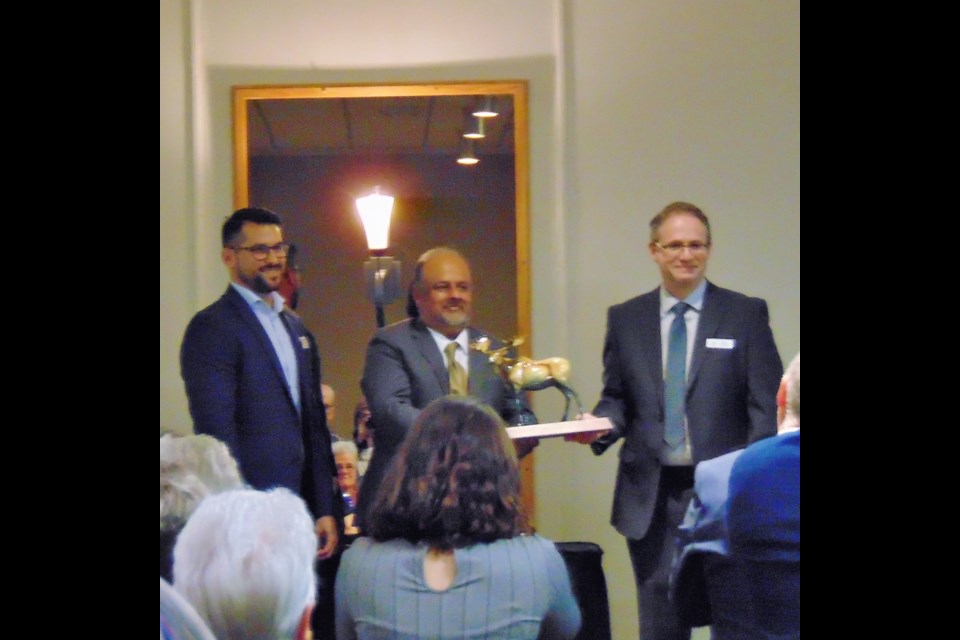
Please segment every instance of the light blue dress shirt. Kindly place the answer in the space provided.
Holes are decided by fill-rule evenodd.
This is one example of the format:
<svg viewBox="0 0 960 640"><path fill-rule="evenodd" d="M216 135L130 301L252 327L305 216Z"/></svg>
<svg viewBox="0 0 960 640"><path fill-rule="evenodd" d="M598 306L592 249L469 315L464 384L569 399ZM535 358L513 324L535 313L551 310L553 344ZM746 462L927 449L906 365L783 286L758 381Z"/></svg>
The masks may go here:
<svg viewBox="0 0 960 640"><path fill-rule="evenodd" d="M269 307L259 295L247 288L231 282L232 287L247 301L258 320L266 332L278 357L295 405L299 413L301 408L298 366L292 338L281 317L285 302L282 296L275 292L271 294L273 305Z"/></svg>
<svg viewBox="0 0 960 640"><path fill-rule="evenodd" d="M682 300L690 306L684 316L688 336L686 360L686 372L689 377L690 366L695 345L698 326L703 307L707 285L705 279L686 299ZM673 307L681 300L671 295L665 288L661 286L660 303L662 361L665 380L666 374L670 328L674 318ZM686 433L685 439L675 447L671 448L664 441L660 459L663 464L676 466L692 465L693 461L690 443L688 422L685 416L684 420Z"/></svg>

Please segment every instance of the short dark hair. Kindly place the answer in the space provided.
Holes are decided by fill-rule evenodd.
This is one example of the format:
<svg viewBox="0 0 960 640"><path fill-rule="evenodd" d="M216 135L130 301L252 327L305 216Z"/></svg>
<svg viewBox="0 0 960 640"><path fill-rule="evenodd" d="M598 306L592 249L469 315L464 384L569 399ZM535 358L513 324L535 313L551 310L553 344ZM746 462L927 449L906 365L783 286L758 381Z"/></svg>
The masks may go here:
<svg viewBox="0 0 960 640"><path fill-rule="evenodd" d="M533 533L522 506L520 495L520 477L515 447L506 432L506 424L491 407L472 397L446 396L432 402L421 412L387 472L368 512L368 531L376 541L404 539L416 544L422 541L440 550L450 550Z"/></svg>
<svg viewBox="0 0 960 640"><path fill-rule="evenodd" d="M650 242L654 243L658 241L659 228L665 223L667 219L674 215L683 213L692 215L702 222L706 228L707 232L707 244L712 244L712 232L709 220L704 212L698 207L688 202L678 201L668 205L650 221Z"/></svg>
<svg viewBox="0 0 960 640"><path fill-rule="evenodd" d="M225 221L222 228L222 246L227 247L232 246L242 235L242 228L245 223L252 223L260 225L271 225L282 226L282 220L279 215L270 210L262 208L245 208L236 211L228 218Z"/></svg>

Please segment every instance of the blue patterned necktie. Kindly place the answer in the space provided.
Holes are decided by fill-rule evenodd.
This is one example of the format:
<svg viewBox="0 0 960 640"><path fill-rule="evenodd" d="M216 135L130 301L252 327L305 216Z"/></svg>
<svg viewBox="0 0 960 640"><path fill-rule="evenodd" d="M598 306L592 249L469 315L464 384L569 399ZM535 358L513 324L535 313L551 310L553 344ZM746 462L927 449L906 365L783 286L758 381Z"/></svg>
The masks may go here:
<svg viewBox="0 0 960 640"><path fill-rule="evenodd" d="M687 332L684 315L690 306L683 302L679 302L671 309L675 315L669 334L667 365L665 384L665 440L672 448L677 446L686 438L684 421L685 413Z"/></svg>

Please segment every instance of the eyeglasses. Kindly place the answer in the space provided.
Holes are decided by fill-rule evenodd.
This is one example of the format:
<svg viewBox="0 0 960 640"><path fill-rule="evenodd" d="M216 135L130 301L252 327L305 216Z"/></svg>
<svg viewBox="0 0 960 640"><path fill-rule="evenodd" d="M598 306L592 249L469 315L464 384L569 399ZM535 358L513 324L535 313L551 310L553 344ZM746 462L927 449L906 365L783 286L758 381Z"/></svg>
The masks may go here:
<svg viewBox="0 0 960 640"><path fill-rule="evenodd" d="M230 247L236 251L249 251L255 259L259 261L266 260L271 252L275 253L278 257L283 258L287 256L291 245L287 243L280 243L272 246L262 245L255 245L251 247Z"/></svg>
<svg viewBox="0 0 960 640"><path fill-rule="evenodd" d="M684 243L680 242L675 242L664 245L655 242L653 244L670 256L677 256L681 255L684 249L689 249L692 254L696 255L700 255L706 252L711 246L709 243L697 242Z"/></svg>

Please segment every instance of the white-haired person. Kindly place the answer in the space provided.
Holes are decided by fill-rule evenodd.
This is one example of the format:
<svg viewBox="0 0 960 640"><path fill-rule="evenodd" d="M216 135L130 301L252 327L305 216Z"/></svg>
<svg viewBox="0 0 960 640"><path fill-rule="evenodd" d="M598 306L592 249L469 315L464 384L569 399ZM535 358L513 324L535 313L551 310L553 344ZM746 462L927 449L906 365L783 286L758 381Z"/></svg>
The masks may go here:
<svg viewBox="0 0 960 640"><path fill-rule="evenodd" d="M311 636L310 621L316 595L314 565L318 544L314 521L304 501L286 488L278 488L267 491L241 489L209 496L197 507L179 536L174 553L174 587L197 611L219 640L303 640Z"/></svg>
<svg viewBox="0 0 960 640"><path fill-rule="evenodd" d="M768 637L784 640L799 639L800 633L800 354L796 353L783 376L777 396L778 431L776 436L759 441L746 448L733 465L730 475L728 504L726 519L731 555L742 565L749 584L757 624Z"/></svg>
<svg viewBox="0 0 960 640"><path fill-rule="evenodd" d="M354 537L360 533L354 523L357 500L359 493L360 484L359 473L359 451L355 443L350 440L343 440L331 443L337 470L337 483L343 499L344 513L344 535Z"/></svg>
<svg viewBox="0 0 960 640"><path fill-rule="evenodd" d="M172 582L172 552L177 536L200 501L208 495L245 486L237 463L225 443L212 436L195 434L185 435L164 434L160 438L160 545L159 554L160 576Z"/></svg>

